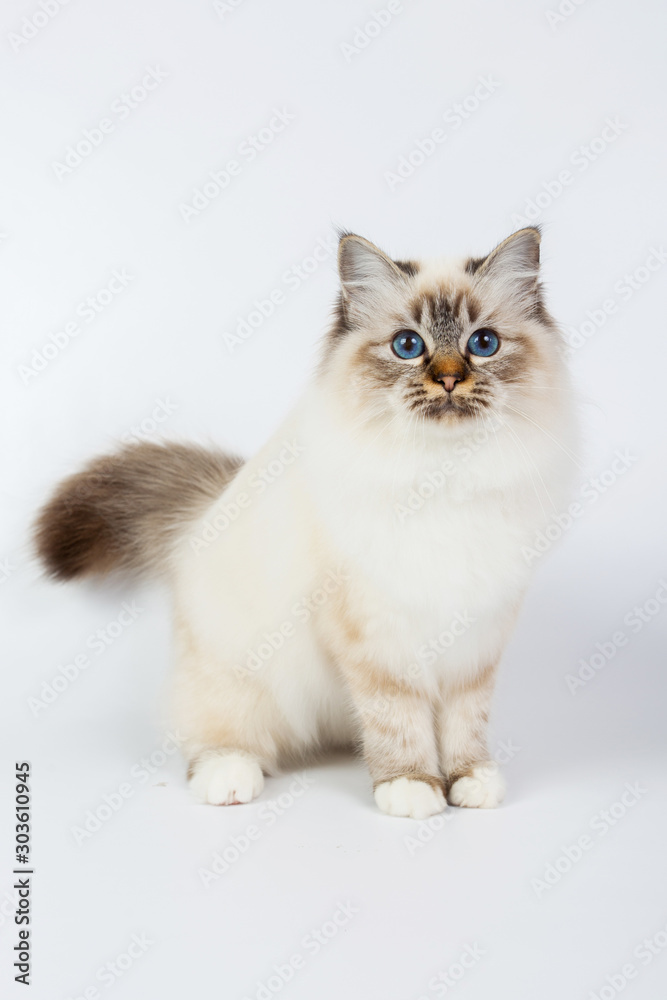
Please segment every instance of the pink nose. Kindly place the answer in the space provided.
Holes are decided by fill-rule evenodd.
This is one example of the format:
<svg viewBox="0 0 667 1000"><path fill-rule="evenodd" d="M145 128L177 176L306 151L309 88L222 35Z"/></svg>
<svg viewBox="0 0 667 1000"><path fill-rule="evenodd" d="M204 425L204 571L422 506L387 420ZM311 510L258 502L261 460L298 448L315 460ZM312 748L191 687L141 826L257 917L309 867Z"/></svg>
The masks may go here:
<svg viewBox="0 0 667 1000"><path fill-rule="evenodd" d="M457 374L452 375L448 374L446 375L442 375L438 380L447 392L452 392L458 382L461 381L461 376Z"/></svg>

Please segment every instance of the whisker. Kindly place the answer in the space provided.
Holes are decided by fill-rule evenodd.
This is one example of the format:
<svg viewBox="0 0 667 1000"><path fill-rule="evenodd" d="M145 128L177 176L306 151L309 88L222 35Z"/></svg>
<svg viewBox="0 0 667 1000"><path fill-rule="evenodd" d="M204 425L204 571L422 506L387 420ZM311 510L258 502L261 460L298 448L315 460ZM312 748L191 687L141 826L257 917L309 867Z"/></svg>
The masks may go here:
<svg viewBox="0 0 667 1000"><path fill-rule="evenodd" d="M533 457L514 429L499 416L499 419L504 427L508 430L512 437L521 448L533 467L534 470L539 479L548 499L552 506L556 514L558 514L558 509L535 462ZM536 486L533 482L530 470L528 470L530 478L541 508L546 520L547 514Z"/></svg>
<svg viewBox="0 0 667 1000"><path fill-rule="evenodd" d="M535 426L559 447L563 452L577 467L581 471L585 473L585 469L579 462L574 453L546 429L537 421L532 418L519 409L505 402L505 406Z"/></svg>

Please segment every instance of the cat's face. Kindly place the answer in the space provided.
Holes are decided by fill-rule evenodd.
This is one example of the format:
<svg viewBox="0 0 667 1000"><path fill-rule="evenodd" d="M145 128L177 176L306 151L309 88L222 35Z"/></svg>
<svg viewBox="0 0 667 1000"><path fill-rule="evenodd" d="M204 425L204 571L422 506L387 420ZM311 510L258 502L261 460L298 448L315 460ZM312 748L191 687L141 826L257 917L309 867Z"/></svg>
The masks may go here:
<svg viewBox="0 0 667 1000"><path fill-rule="evenodd" d="M342 288L337 317L326 346L327 359L345 390L354 396L356 405L370 415L394 417L402 414L447 426L487 415L532 410L535 399L555 381L560 368L557 331L541 300L539 278L539 230L529 228L512 235L485 258L421 263L395 262L362 238L352 235L342 236L339 251L339 268Z"/></svg>

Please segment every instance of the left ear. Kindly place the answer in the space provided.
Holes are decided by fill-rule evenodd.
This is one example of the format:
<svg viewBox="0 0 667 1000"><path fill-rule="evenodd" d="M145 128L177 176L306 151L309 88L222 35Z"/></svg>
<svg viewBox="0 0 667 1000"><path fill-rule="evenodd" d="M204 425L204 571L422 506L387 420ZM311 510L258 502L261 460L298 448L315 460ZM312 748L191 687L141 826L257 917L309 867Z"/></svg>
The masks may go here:
<svg viewBox="0 0 667 1000"><path fill-rule="evenodd" d="M505 296L519 301L527 306L540 304L540 293L539 276L541 235L537 228L529 227L514 233L496 247L481 263L475 271L475 278L500 286Z"/></svg>
<svg viewBox="0 0 667 1000"><path fill-rule="evenodd" d="M344 234L340 240L338 254L338 266L344 303L363 316L373 316L387 295L405 286L406 276L395 263L386 254L373 244L363 238L353 234Z"/></svg>

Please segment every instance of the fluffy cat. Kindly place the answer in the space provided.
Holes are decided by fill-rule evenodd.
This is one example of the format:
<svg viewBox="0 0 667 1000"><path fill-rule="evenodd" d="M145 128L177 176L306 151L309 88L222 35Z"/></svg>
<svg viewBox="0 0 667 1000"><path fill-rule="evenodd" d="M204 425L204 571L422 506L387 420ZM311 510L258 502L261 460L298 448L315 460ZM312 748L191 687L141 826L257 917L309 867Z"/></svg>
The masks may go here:
<svg viewBox="0 0 667 1000"><path fill-rule="evenodd" d="M509 237L486 257L396 262L363 238L345 233L339 245L340 298L316 374L285 423L254 458L245 462L221 452L174 444L136 444L94 462L63 483L40 515L35 532L38 552L51 575L64 579L119 570L162 573L173 594L177 662L173 690L174 721L188 737L185 748L192 791L204 802L223 805L249 802L261 792L265 777L324 747L361 744L380 810L421 820L452 805L493 807L503 799L504 782L487 749L485 733L496 668L529 581L530 569L523 550L568 500L575 422L557 327L545 308L539 280L539 231L529 227Z"/></svg>

